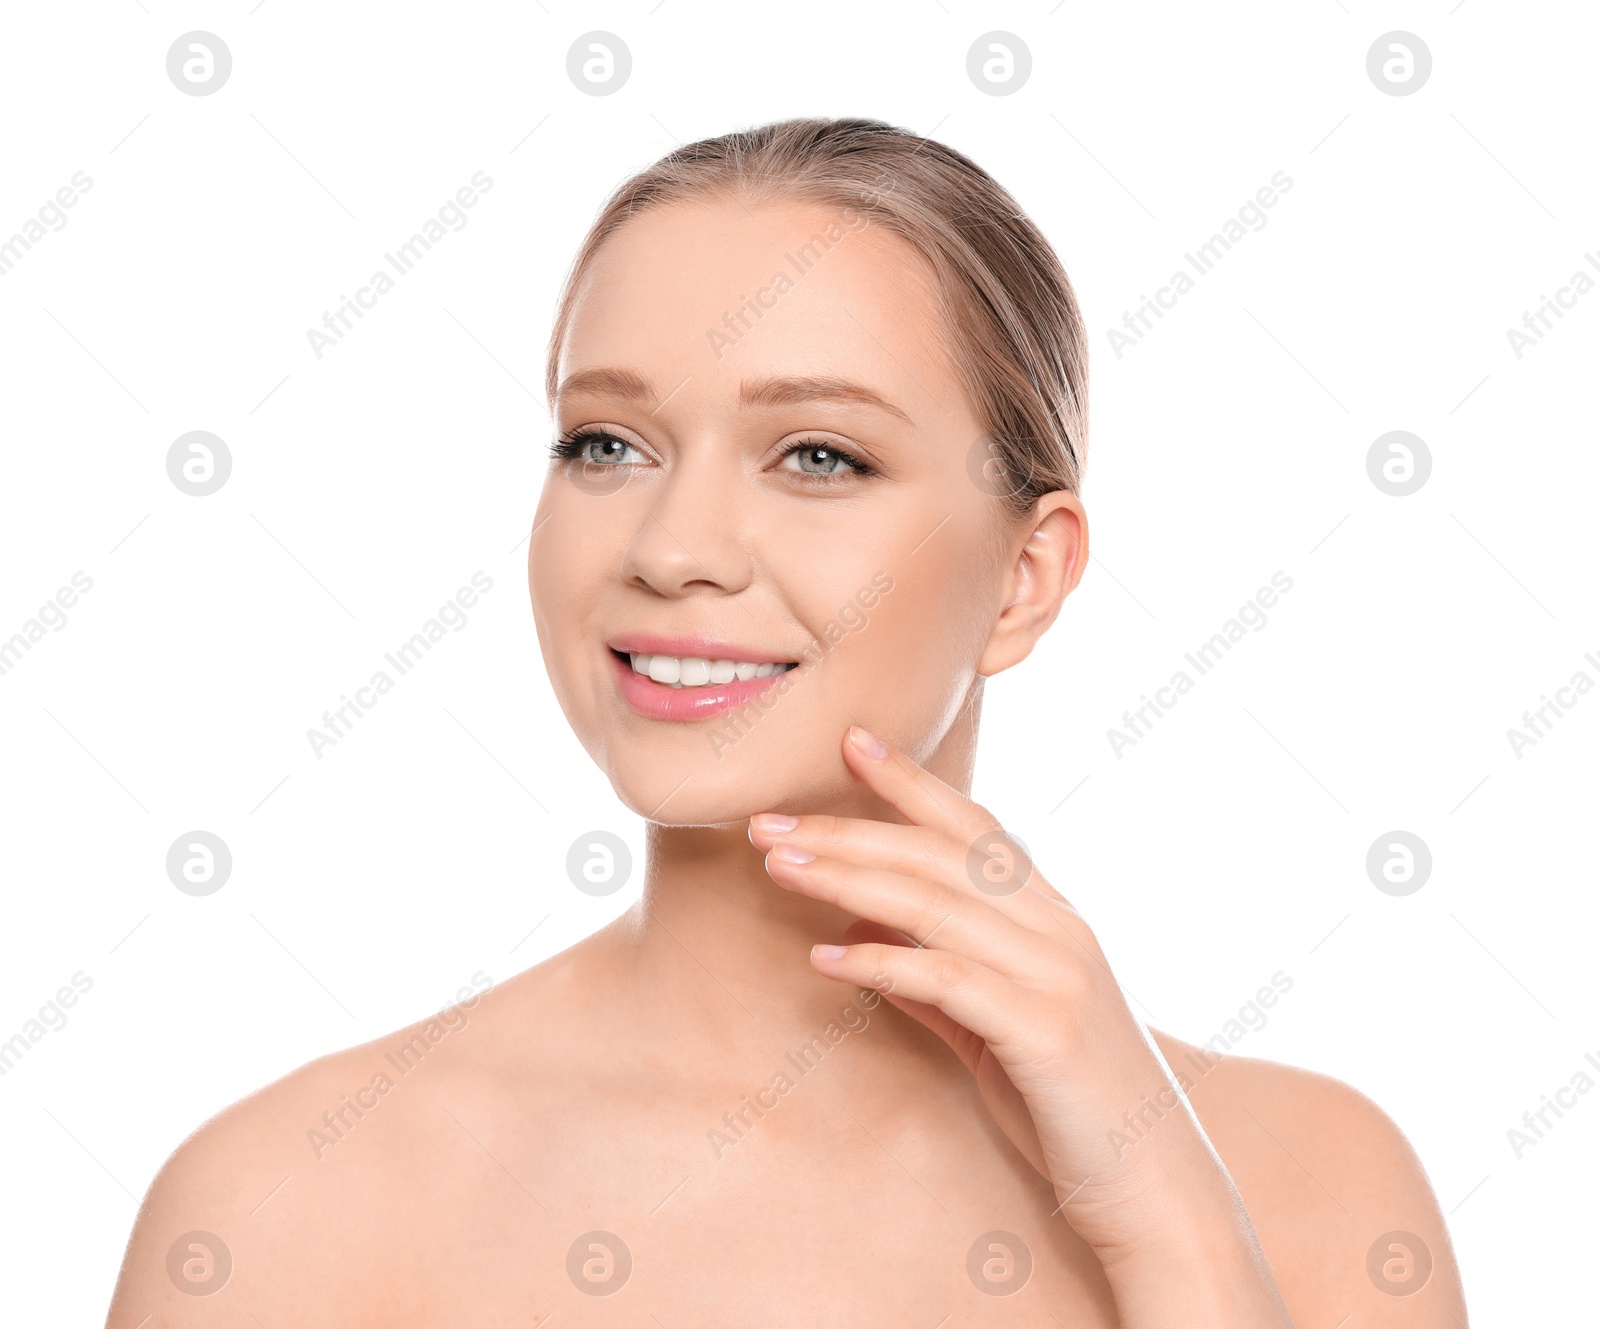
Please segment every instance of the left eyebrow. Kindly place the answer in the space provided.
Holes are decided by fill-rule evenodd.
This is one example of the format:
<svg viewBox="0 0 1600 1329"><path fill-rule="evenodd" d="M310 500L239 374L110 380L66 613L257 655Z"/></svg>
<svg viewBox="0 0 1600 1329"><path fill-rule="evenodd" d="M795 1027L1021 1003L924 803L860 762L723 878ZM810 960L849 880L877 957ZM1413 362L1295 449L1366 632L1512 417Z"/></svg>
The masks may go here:
<svg viewBox="0 0 1600 1329"><path fill-rule="evenodd" d="M741 404L747 407L781 406L816 401L830 401L871 406L893 415L908 424L915 424L905 411L865 385L833 376L816 375L796 377L772 377L756 380L746 380L741 386Z"/></svg>

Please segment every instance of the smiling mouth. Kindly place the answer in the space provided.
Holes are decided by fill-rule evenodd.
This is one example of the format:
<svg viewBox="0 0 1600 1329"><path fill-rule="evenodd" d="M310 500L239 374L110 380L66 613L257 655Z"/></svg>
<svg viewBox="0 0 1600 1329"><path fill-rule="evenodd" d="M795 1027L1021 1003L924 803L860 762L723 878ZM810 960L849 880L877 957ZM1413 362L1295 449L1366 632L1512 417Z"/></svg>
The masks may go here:
<svg viewBox="0 0 1600 1329"><path fill-rule="evenodd" d="M768 677L786 672L798 667L798 662L756 662L624 652L611 648L611 654L620 661L628 663L635 673L667 687L686 690Z"/></svg>

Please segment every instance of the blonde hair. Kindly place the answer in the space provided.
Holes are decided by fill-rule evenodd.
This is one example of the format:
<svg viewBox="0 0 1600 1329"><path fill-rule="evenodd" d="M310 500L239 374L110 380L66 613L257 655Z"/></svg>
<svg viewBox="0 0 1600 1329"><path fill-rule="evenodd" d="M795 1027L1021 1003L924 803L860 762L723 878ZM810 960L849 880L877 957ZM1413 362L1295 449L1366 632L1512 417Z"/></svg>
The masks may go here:
<svg viewBox="0 0 1600 1329"><path fill-rule="evenodd" d="M1040 495L1057 490L1080 492L1087 447L1087 335L1073 289L1051 245L1003 187L965 155L943 144L878 120L805 118L776 122L683 145L622 183L605 203L579 249L562 289L547 355L546 398L554 402L559 351L584 276L601 246L631 218L653 207L725 195L751 203L779 197L857 210L909 243L932 267L952 362L988 436L975 442L984 486L1025 516Z"/></svg>

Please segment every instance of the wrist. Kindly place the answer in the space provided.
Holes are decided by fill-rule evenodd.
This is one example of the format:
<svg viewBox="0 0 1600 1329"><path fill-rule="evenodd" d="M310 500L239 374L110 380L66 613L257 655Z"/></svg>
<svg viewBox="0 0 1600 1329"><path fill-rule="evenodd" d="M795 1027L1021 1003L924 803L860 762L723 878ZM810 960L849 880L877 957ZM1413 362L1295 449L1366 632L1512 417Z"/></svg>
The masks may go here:
<svg viewBox="0 0 1600 1329"><path fill-rule="evenodd" d="M1056 1184L1062 1212L1100 1260L1124 1329L1168 1329L1177 1323L1193 1329L1294 1329L1242 1199L1225 1167L1196 1123L1193 1132L1173 1131L1149 1142L1161 1146L1117 1161L1127 1166L1105 1170L1075 1186Z"/></svg>
<svg viewBox="0 0 1600 1329"><path fill-rule="evenodd" d="M1185 1197L1187 1203L1176 1202L1171 1195L1163 1196L1155 1214L1114 1244L1096 1248L1125 1329L1183 1324L1190 1329L1294 1329L1248 1215L1225 1173L1225 1190Z"/></svg>

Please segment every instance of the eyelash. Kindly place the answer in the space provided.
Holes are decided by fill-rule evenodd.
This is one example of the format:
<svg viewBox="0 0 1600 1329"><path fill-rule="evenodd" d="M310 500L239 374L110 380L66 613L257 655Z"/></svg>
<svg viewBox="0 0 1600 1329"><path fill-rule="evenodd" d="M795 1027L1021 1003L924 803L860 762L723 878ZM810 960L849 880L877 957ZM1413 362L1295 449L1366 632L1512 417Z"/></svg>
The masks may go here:
<svg viewBox="0 0 1600 1329"><path fill-rule="evenodd" d="M878 474L870 466L852 454L825 440L817 439L800 439L786 449L779 459L779 463L796 452L820 448L834 455L845 465L848 471L823 474L808 472L793 472L825 484L846 478L848 473L869 476ZM553 442L548 451L553 460L571 460L579 457L586 445L596 440L616 441L631 449L634 445L605 430L579 428Z"/></svg>

